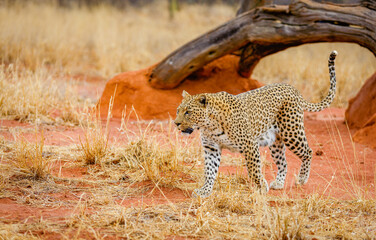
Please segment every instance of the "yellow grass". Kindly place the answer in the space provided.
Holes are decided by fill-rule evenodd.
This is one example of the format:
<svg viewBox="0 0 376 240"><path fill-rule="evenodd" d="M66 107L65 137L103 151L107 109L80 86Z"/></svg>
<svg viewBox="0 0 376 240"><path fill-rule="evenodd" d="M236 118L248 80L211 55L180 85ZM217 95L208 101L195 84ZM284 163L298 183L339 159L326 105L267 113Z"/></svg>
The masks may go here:
<svg viewBox="0 0 376 240"><path fill-rule="evenodd" d="M51 166L51 162L44 155L43 148L44 150L44 138L43 133L39 138L36 133L36 139L41 138L35 143L29 143L26 139L22 138L20 140L16 140L16 143L14 147L14 159L12 159L11 164L19 174L34 178L35 179L45 179L50 173Z"/></svg>
<svg viewBox="0 0 376 240"><path fill-rule="evenodd" d="M97 149L99 145L106 150L92 152L101 152L100 159L101 167L104 172L103 174L107 175L112 179L116 180L125 178L129 181L133 182L152 181L157 189L160 186L166 186L180 188L187 190L182 177L187 176L196 172L192 166L184 166L182 163L196 164L201 158L202 152L198 145L198 136L192 140L179 137L180 133L175 128L171 120L165 127L165 124L155 124L151 122L147 125L143 125L140 121L136 122L137 126L138 130L131 132L129 124L134 124L135 122L130 122L125 119L129 117L124 115L122 119L122 125L118 130L123 134L127 136L126 145L123 144L111 143L111 147L107 147L108 141L108 135L104 134L108 128L108 122L105 130L97 130L89 135L85 133L85 144L80 145L86 159L88 149ZM98 144L99 140L102 144Z"/></svg>
<svg viewBox="0 0 376 240"><path fill-rule="evenodd" d="M177 15L173 21L169 20L168 9L164 2L159 1L154 5L143 8L134 8L130 7L122 11L106 6L91 9L85 8L62 9L51 5L36 6L32 4L22 5L10 8L0 8L0 54L2 61L11 62L18 60L29 68L36 69L43 65L62 67L65 72L72 73L99 74L108 77L120 72L139 69L155 63L171 51L209 29L231 18L234 13L232 9L221 5L215 8L195 6L187 6Z"/></svg>
<svg viewBox="0 0 376 240"><path fill-rule="evenodd" d="M78 96L71 80L54 71L48 69L44 67L39 68L33 71L20 67L18 63L7 65L0 65L0 116L3 118L33 122L37 124L46 124L63 123L78 124L82 119L78 112L79 107L83 109L89 105Z"/></svg>
<svg viewBox="0 0 376 240"><path fill-rule="evenodd" d="M176 14L174 19L170 20L166 2L158 2L142 8L127 7L123 12L109 6L103 6L91 8L59 8L54 5L16 4L12 7L0 7L0 60L6 63L15 63L39 73L42 65L59 73L71 74L98 75L108 78L120 72L141 69L159 61L180 46L232 18L236 11L232 7L221 5L210 6L190 5L183 6L181 11ZM339 54L336 64L338 83L337 94L333 106L346 106L348 99L354 96L363 83L376 69L375 57L367 50L355 44L325 43L323 44L312 44L289 49L265 58L259 63L254 72L253 77L265 83L286 82L296 86L308 100L318 101L325 95L329 85L328 77L327 60L329 53L335 48Z"/></svg>
<svg viewBox="0 0 376 240"><path fill-rule="evenodd" d="M102 159L105 157L108 152L108 134L106 134L101 125L101 121L96 122L94 126L89 126L85 129L84 136L83 140L80 140L80 148L82 152L82 159L85 164L100 164Z"/></svg>
<svg viewBox="0 0 376 240"><path fill-rule="evenodd" d="M80 148L82 152L82 159L85 164L101 164L103 158L105 158L108 153L109 148L108 143L109 131L108 126L110 119L110 114L112 107L112 99L109 108L109 114L107 118L106 126L103 128L102 123L100 116L99 109L94 108L91 112L87 114L86 119L85 125L81 126L84 132L84 138L80 140Z"/></svg>

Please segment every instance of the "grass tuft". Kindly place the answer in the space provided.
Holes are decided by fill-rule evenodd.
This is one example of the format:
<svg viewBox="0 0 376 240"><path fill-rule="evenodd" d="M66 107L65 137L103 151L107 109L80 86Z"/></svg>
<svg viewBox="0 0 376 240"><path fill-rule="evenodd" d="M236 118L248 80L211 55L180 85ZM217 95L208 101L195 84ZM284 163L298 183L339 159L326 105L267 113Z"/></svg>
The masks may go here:
<svg viewBox="0 0 376 240"><path fill-rule="evenodd" d="M297 240L306 239L302 231L302 217L295 212L291 212L287 214L282 213L282 209L276 209L276 211L272 211L270 212L272 219L268 222L271 234L271 238L277 240L286 240L295 239Z"/></svg>
<svg viewBox="0 0 376 240"><path fill-rule="evenodd" d="M103 128L102 123L99 111L93 108L94 113L88 114L85 126L81 126L84 131L84 137L82 141L80 137L80 148L82 152L82 156L81 157L83 162L87 165L97 164L101 164L103 159L106 157L109 152L108 142L109 138L108 139L109 133L108 124ZM110 119L108 117L107 122L108 123ZM111 111L111 109L108 110Z"/></svg>
<svg viewBox="0 0 376 240"><path fill-rule="evenodd" d="M167 183L173 181L173 179L176 179L176 174L182 171L179 168L179 162L173 149L165 149L160 147L156 142L152 142L144 139L139 140L131 143L124 149L122 156L128 167L133 168L137 168L142 169L143 175L145 176L145 180L150 180L154 182L160 182Z"/></svg>
<svg viewBox="0 0 376 240"><path fill-rule="evenodd" d="M80 141L80 145L82 152L82 158L84 163L88 165L100 163L103 158L105 157L108 152L108 139L106 135L102 135L102 128L100 127L94 126L96 127L88 127L85 133L84 134L84 139Z"/></svg>
<svg viewBox="0 0 376 240"><path fill-rule="evenodd" d="M14 148L14 158L11 163L16 169L16 171L22 175L25 175L34 179L38 180L42 179L46 179L50 173L51 167L51 163L44 155L43 148L44 150L44 138L43 132L39 138L41 139L35 143L31 143L22 137L20 141L16 141ZM38 139L38 135L36 133L36 139Z"/></svg>

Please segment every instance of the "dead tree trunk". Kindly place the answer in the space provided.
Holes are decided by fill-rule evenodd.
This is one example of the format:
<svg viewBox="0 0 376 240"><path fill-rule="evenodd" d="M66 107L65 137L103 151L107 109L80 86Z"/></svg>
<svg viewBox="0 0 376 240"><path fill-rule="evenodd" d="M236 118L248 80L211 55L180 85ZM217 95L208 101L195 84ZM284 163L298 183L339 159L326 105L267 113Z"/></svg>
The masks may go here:
<svg viewBox="0 0 376 240"><path fill-rule="evenodd" d="M257 7L264 6L265 4L265 0L241 0L240 7L237 12L236 15L237 16L243 13L253 9Z"/></svg>
<svg viewBox="0 0 376 240"><path fill-rule="evenodd" d="M346 5L338 6L330 4L322 4L306 0L300 0L288 6L267 6L255 9L241 15L213 30L186 44L169 55L154 68L149 80L152 87L163 89L170 89L176 87L188 76L206 64L220 57L240 49L244 48L239 65L239 74L248 78L261 58L289 47L301 45L306 43L327 42L353 42L367 48L376 55L376 0L363 0L362 5Z"/></svg>

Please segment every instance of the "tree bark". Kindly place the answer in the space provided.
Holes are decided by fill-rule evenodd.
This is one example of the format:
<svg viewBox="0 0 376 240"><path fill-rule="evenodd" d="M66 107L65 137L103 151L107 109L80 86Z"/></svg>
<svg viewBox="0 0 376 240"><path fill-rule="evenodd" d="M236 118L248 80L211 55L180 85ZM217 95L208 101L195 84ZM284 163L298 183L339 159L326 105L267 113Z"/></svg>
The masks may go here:
<svg viewBox="0 0 376 240"><path fill-rule="evenodd" d="M186 44L169 55L154 68L148 80L152 87L163 89L170 89L176 87L188 76L206 64L220 57L245 47L242 53L238 71L242 76L249 77L261 58L289 47L301 45L306 43L327 42L351 42L356 43L368 49L376 55L376 0L363 0L362 4L357 6L351 5L338 6L330 4L323 4L305 0L300 0L288 6L267 6L255 9L241 15L213 30Z"/></svg>
<svg viewBox="0 0 376 240"><path fill-rule="evenodd" d="M237 12L236 15L237 16L243 13L251 10L257 7L259 7L265 5L265 0L241 0L240 7Z"/></svg>

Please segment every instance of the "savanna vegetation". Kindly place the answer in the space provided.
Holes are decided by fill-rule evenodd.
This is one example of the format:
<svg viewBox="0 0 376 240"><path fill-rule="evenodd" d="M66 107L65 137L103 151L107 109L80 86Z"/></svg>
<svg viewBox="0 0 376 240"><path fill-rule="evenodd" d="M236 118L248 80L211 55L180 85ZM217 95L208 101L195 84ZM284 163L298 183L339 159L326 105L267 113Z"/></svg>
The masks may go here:
<svg viewBox="0 0 376 240"><path fill-rule="evenodd" d="M176 238L273 239L371 239L376 236L376 214L375 183L368 189L360 189L353 174L349 169L349 184L343 186L342 191L350 196L345 199L338 199L316 192L303 197L284 194L276 195L262 195L254 190L247 177L240 171L233 174L220 174L213 195L207 199L190 199L190 192L199 186L202 176L202 154L198 135L188 138L181 137L170 121L133 121L126 115L115 124L111 124L111 111L105 121L100 120L95 105L99 97L81 94L82 82L99 79L96 84L104 85L106 80L117 73L144 68L157 62L179 46L233 17L236 11L236 6L217 3L213 5L182 4L172 19L166 1L155 1L141 7L130 4L120 10L111 5L61 7L56 3L40 4L23 2L0 5L0 208L10 208L8 213L0 216L0 239L7 239L79 239L83 238L104 239L172 239ZM336 64L338 91L334 106L345 107L349 98L354 96L365 80L376 71L375 57L369 51L354 44L322 43L293 48L265 58L257 66L252 77L264 83L285 82L296 86L308 100L319 101L328 89L327 54L335 48L339 54ZM339 159L344 161L342 140L332 136L339 133L333 128L329 137ZM243 160L237 155L225 154L223 162L243 166ZM20 211L31 214L27 218L17 215ZM265 168L271 164L263 154ZM358 156L356 161L362 162L365 157ZM322 188L331 188L330 181ZM71 137L67 132L76 132Z"/></svg>

